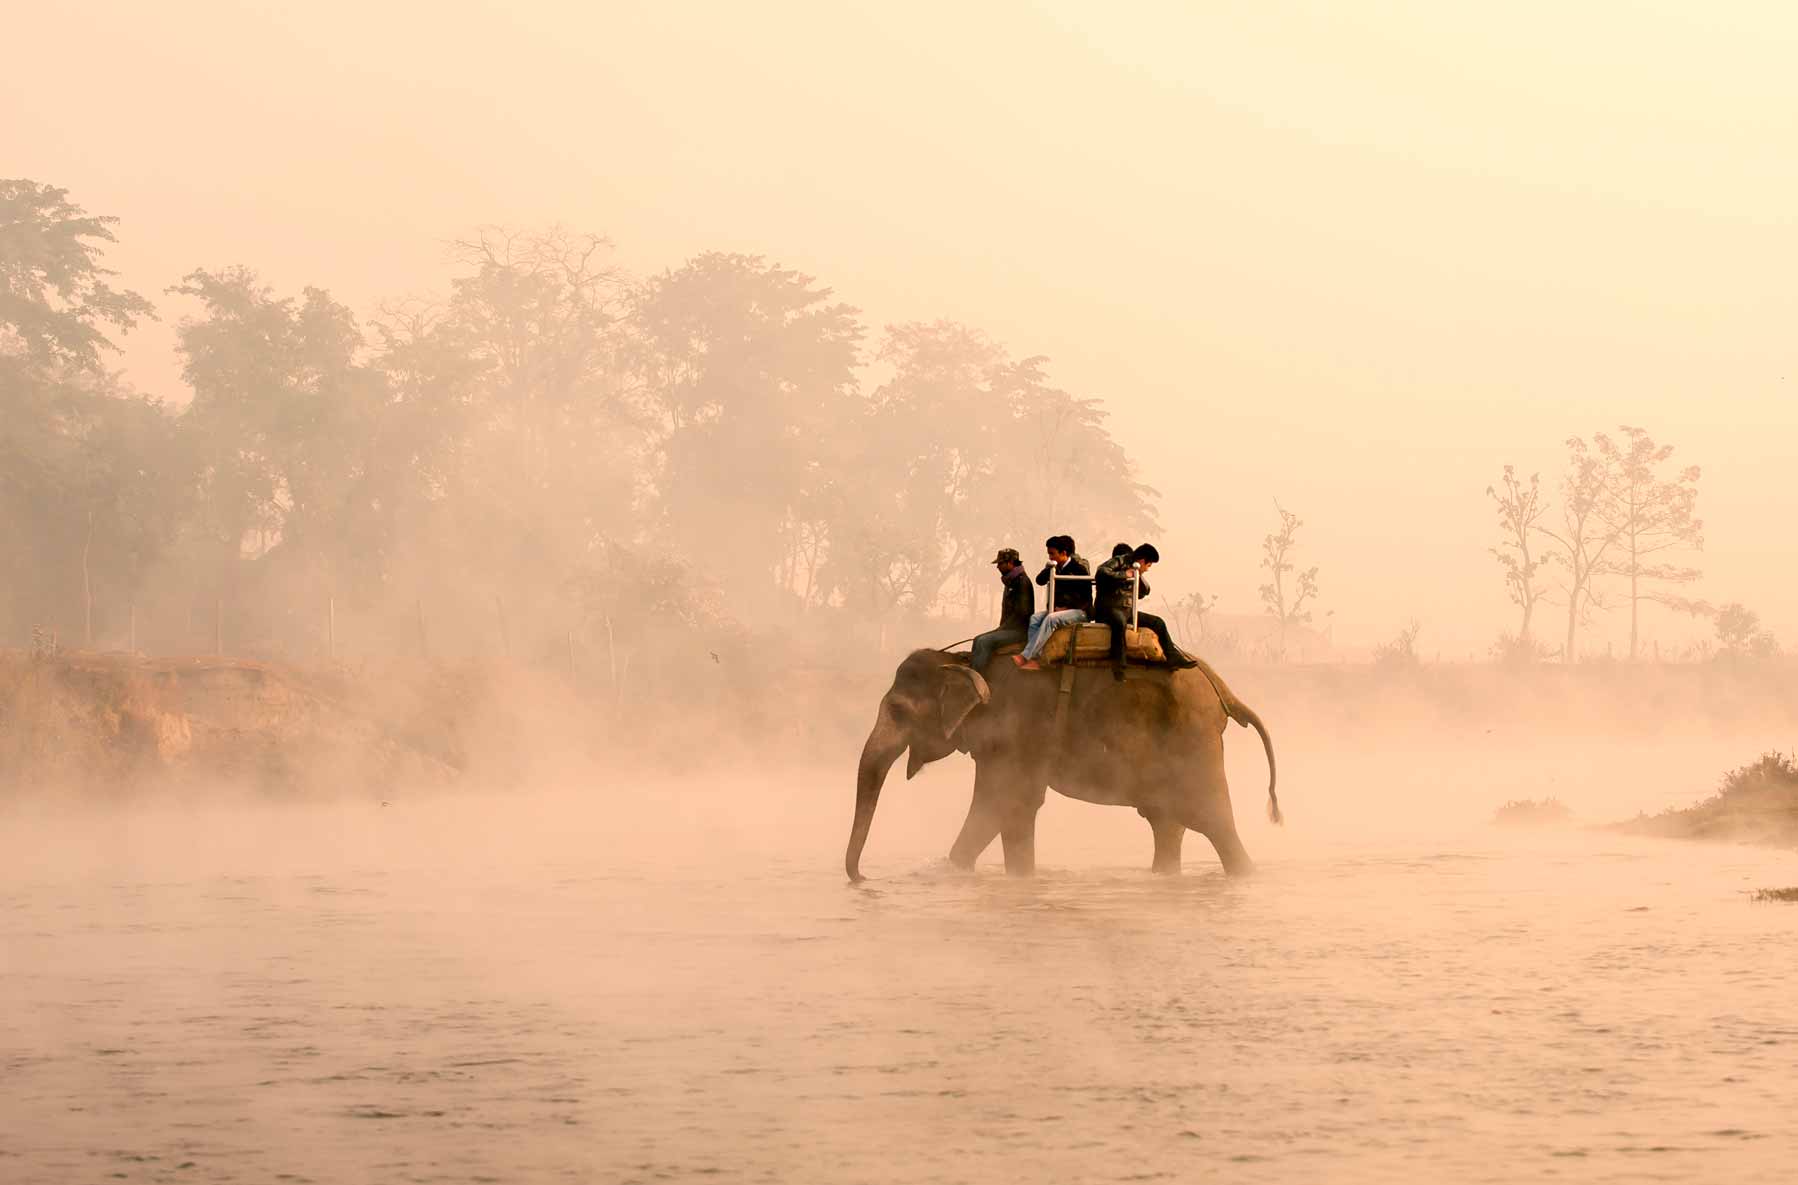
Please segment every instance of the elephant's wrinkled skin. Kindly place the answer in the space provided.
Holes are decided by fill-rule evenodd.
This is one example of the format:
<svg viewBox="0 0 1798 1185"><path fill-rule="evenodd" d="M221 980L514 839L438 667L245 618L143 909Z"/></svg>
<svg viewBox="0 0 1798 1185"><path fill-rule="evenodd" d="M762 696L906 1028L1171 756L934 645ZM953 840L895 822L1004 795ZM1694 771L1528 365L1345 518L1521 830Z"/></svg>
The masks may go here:
<svg viewBox="0 0 1798 1185"><path fill-rule="evenodd" d="M1002 839L1007 872L1024 875L1033 872L1035 819L1048 787L1086 802L1134 807L1154 829L1154 871L1178 872L1185 830L1199 831L1211 841L1228 873L1246 873L1252 865L1237 835L1226 781L1222 733L1230 718L1256 729L1263 741L1269 767L1269 816L1279 823L1273 748L1264 725L1207 666L1181 671L1135 669L1119 684L1105 668L1078 670L1064 734L1058 743L1053 735L1060 672L1025 672L1004 658L990 666L990 682L968 667L966 654L920 649L902 661L863 748L858 766L855 813L844 866L851 881L860 881L860 860L886 775L900 753L909 750L907 779L923 766L957 751L969 752L976 764L975 788L967 816L949 855L953 864L969 868L996 836Z"/></svg>

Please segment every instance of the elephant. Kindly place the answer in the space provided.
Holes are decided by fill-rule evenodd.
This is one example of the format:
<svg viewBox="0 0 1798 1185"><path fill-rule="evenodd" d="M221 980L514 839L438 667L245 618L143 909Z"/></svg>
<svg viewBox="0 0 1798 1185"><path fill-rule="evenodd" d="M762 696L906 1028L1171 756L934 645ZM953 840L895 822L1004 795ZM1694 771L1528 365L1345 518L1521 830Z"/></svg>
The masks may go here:
<svg viewBox="0 0 1798 1185"><path fill-rule="evenodd" d="M854 818L843 865L851 882L861 882L860 861L886 776L900 753L908 751L906 776L957 751L972 755L976 768L972 801L948 857L953 865L969 869L996 836L1002 840L1006 872L1026 876L1035 870L1035 818L1049 788L1085 802L1132 807L1149 822L1154 838L1153 871L1178 873L1182 842L1188 828L1208 837L1228 875L1246 874L1253 866L1238 836L1225 777L1223 731L1232 719L1259 732L1268 761L1268 818L1280 824L1274 752L1268 730L1255 712L1237 698L1207 663L1186 671L1132 666L1121 683L1105 668L1077 668L1058 737L1059 670L1024 671L1002 657L985 677L970 667L967 653L926 649L913 652L900 662L858 759Z"/></svg>

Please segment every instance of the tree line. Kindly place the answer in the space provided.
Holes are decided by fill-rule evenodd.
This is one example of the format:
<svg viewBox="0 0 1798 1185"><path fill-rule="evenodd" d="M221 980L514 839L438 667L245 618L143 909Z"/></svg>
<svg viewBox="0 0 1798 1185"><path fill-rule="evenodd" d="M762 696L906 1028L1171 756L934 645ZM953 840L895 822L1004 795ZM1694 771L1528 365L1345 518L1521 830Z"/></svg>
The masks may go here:
<svg viewBox="0 0 1798 1185"><path fill-rule="evenodd" d="M601 236L483 229L451 245L448 286L432 298L389 302L363 320L321 286L280 294L245 266L193 270L164 292L190 310L176 324L183 392L142 392L111 366L121 336L160 313L152 299L118 286L103 260L117 220L89 214L53 185L0 180L0 543L13 565L0 587L0 637L114 645L133 637L170 650L222 644L236 651L325 652L339 612L371 622L390 650L427 649L427 619L438 650L477 635L519 655L648 635L657 627L796 624L924 630L927 615L977 621L992 614L994 548L1031 547L1049 529L1075 534L1092 549L1157 532L1157 497L1107 430L1103 401L1056 387L1043 356L1017 358L976 328L944 320L870 327L826 285L759 256L709 252L647 277L625 273ZM1520 619L1496 649L1501 659L1578 658L1580 633L1599 613L1629 607L1629 657L1640 657L1643 605L1712 617L1721 651L1770 655L1777 647L1751 610L1685 597L1704 538L1696 507L1699 473L1637 427L1570 440L1558 482L1508 467L1488 491L1501 536L1492 550ZM1318 567L1298 564L1300 518L1275 503L1280 525L1263 540L1261 601L1274 630L1260 652L1277 661L1317 606ZM1183 635L1203 641L1216 598L1194 592L1169 604ZM1537 638L1547 608L1561 611L1553 646ZM1414 625L1393 653L1413 654Z"/></svg>
<svg viewBox="0 0 1798 1185"><path fill-rule="evenodd" d="M320 286L278 293L247 267L194 270L166 291L195 309L176 325L185 398L138 390L109 364L120 336L159 313L152 299L117 286L103 259L117 220L89 214L53 185L0 180L0 544L15 563L0 591L0 628L11 639L48 627L68 642L123 638L127 614L209 637L220 613L235 648L319 652L327 625L319 605L406 621L468 622L498 612L520 650L583 634L732 619L754 624L828 614L871 623L987 605L994 547L1032 543L1051 525L1096 539L1154 532L1157 500L1107 429L1103 402L1058 388L1043 357L1015 357L979 330L946 320L870 327L826 285L759 256L709 252L647 277L626 274L598 235L484 229L453 245L449 286L433 299L392 302L364 321Z"/></svg>

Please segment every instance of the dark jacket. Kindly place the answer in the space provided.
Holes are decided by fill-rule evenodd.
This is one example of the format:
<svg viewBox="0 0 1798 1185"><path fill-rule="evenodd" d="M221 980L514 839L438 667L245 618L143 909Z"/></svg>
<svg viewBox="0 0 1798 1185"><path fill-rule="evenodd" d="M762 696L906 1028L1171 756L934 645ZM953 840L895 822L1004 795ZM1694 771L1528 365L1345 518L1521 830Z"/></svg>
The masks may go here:
<svg viewBox="0 0 1798 1185"><path fill-rule="evenodd" d="M1107 612L1118 611L1128 616L1134 608L1133 581L1130 556L1126 555L1112 558L1100 566L1096 574L1096 605L1092 613L1096 620ZM1141 596L1148 597L1150 590L1148 582L1142 581L1138 587Z"/></svg>
<svg viewBox="0 0 1798 1185"><path fill-rule="evenodd" d="M1090 612L1093 604L1093 583L1083 579L1056 583L1053 610L1076 609ZM1057 570L1061 576L1088 576L1092 573L1088 561L1076 554ZM1036 578L1037 585L1048 585L1053 564L1046 564Z"/></svg>
<svg viewBox="0 0 1798 1185"><path fill-rule="evenodd" d="M1020 565L1004 578L1004 588L999 629L1014 629L1027 631L1034 611L1034 590L1025 571Z"/></svg>

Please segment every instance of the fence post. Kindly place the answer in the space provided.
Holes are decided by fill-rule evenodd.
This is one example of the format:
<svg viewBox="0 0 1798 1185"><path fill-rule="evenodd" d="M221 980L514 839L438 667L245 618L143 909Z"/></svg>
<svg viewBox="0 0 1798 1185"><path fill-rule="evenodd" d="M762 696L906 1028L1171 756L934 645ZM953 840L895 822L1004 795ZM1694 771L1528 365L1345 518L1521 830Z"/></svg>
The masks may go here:
<svg viewBox="0 0 1798 1185"><path fill-rule="evenodd" d="M607 612L604 616L608 648L608 664L610 684L615 702L620 698L620 672L616 654L615 635L611 615Z"/></svg>

